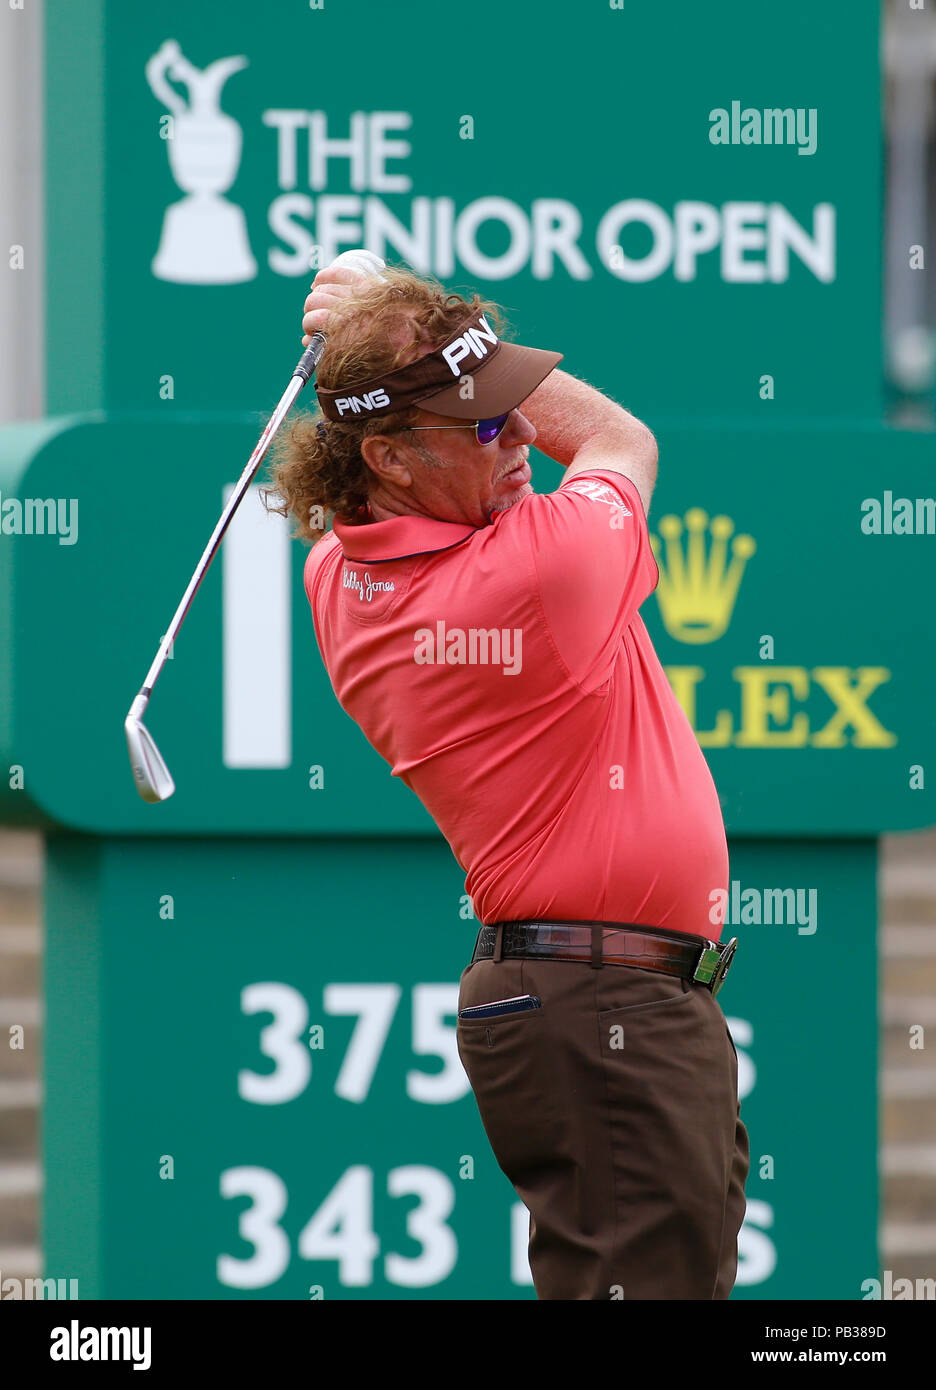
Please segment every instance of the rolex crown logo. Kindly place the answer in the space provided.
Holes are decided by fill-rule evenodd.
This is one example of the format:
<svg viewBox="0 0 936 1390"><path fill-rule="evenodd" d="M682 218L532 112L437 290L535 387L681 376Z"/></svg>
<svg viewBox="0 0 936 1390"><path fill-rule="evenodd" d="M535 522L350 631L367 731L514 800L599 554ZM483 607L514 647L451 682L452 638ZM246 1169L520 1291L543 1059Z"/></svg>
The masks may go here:
<svg viewBox="0 0 936 1390"><path fill-rule="evenodd" d="M657 596L664 626L671 636L685 643L699 644L714 641L724 634L731 619L745 565L756 549L756 543L750 535L733 536L734 523L727 515L710 518L703 509L693 508L686 512L683 520L673 514L662 517L658 526L659 536L651 535L651 543L660 573ZM706 530L710 532L710 542L706 543Z"/></svg>

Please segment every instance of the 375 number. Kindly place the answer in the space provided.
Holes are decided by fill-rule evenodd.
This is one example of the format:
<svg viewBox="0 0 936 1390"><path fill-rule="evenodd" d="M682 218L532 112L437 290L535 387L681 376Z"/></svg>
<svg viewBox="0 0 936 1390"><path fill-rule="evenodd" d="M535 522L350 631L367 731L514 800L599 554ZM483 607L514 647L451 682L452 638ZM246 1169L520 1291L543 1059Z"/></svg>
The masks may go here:
<svg viewBox="0 0 936 1390"><path fill-rule="evenodd" d="M241 1007L244 1014L271 1013L274 1019L260 1030L259 1051L274 1062L274 1070L265 1074L242 1068L238 1074L238 1093L243 1100L258 1104L281 1104L296 1098L308 1086L313 1070L307 1038L310 1018L308 1002L298 990L286 983L266 982L248 985L241 992ZM398 984L328 984L323 991L324 1014L357 1019L335 1082L335 1094L358 1105L366 1100L403 992ZM442 1058L442 1070L430 1074L413 1067L406 1072L406 1092L411 1100L432 1105L456 1102L469 1091L469 1083L458 1055L454 1021L458 998L458 984L416 984L412 990L412 1054Z"/></svg>

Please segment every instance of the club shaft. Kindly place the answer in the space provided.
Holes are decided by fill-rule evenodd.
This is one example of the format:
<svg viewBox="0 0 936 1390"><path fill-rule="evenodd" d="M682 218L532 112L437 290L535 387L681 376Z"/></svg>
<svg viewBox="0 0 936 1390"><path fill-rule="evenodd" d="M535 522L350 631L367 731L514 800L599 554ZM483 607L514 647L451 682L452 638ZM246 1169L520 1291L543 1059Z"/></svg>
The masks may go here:
<svg viewBox="0 0 936 1390"><path fill-rule="evenodd" d="M314 372L325 348L325 337L317 332L297 365L289 384L264 429L216 525L165 634L134 706L141 716L191 604L214 557L230 522L260 466L273 439L299 394Z"/></svg>

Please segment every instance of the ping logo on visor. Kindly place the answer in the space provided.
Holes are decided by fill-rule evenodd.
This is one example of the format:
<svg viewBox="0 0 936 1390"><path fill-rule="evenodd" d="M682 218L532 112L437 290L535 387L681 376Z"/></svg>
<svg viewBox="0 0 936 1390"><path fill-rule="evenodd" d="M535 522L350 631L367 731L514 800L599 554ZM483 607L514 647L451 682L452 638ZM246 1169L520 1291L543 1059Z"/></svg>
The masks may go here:
<svg viewBox="0 0 936 1390"><path fill-rule="evenodd" d="M333 403L339 417L343 417L347 412L358 413L363 410L374 411L390 405L390 397L382 387L377 389L359 396L355 395L336 398Z"/></svg>
<svg viewBox="0 0 936 1390"><path fill-rule="evenodd" d="M442 356L455 376L460 375L460 364L468 357L472 356L479 361L484 359L490 350L486 344L496 345L499 340L482 314L478 321L478 327L470 327L459 337L442 349Z"/></svg>

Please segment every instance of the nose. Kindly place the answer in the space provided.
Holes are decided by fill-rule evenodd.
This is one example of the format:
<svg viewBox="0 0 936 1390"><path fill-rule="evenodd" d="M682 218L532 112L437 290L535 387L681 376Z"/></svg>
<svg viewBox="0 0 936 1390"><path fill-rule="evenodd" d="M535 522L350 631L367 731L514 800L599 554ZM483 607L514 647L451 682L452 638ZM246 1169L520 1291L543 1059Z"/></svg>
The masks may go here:
<svg viewBox="0 0 936 1390"><path fill-rule="evenodd" d="M510 413L509 419L501 438L505 444L515 445L520 444L532 444L537 436L537 432L533 424L522 412L519 408L515 408Z"/></svg>

